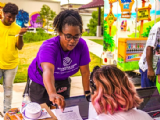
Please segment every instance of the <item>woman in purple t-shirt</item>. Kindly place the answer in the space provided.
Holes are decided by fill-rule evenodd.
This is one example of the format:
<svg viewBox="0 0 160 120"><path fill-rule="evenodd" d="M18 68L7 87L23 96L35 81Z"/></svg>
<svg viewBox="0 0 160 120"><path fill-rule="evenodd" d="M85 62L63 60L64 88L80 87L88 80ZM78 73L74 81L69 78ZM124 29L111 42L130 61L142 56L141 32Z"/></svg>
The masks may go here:
<svg viewBox="0 0 160 120"><path fill-rule="evenodd" d="M82 77L82 81L85 95L88 101L90 97L89 84L89 74L90 76L89 68L89 64L90 60L89 51L86 42L81 38L82 30L82 21L81 17L77 11L71 10L66 10L59 13L54 20L54 21L53 25L55 29L59 34L59 36L57 36L45 41L40 48L35 59L32 62L28 69L28 80L26 88L24 93L29 93L32 102L36 102L40 104L45 102L50 107L51 103L55 104L56 102L60 108L64 109L65 105L65 103L64 99L70 97L70 83L71 81L69 77L70 76L74 74L80 70Z"/></svg>

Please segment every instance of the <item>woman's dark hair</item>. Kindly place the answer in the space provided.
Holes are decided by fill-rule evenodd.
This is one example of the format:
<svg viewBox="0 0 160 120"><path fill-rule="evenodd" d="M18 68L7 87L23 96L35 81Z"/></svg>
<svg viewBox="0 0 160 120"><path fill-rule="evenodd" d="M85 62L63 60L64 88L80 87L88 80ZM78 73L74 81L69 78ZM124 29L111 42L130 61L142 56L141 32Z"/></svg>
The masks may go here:
<svg viewBox="0 0 160 120"><path fill-rule="evenodd" d="M18 13L18 6L16 4L8 3L4 6L3 11L5 13L11 13L13 15L17 15Z"/></svg>
<svg viewBox="0 0 160 120"><path fill-rule="evenodd" d="M82 20L82 19L78 12L79 11L69 10L66 10L62 11L58 14L54 20L53 25L53 26L55 29L57 31L62 33L62 29L65 25L66 24L70 26L78 26L80 27L80 31L82 34L82 28L83 30L82 25L83 27Z"/></svg>
<svg viewBox="0 0 160 120"><path fill-rule="evenodd" d="M93 80L93 74L94 74L96 70L100 68L99 66L95 66L93 69L93 70L90 75L90 80Z"/></svg>

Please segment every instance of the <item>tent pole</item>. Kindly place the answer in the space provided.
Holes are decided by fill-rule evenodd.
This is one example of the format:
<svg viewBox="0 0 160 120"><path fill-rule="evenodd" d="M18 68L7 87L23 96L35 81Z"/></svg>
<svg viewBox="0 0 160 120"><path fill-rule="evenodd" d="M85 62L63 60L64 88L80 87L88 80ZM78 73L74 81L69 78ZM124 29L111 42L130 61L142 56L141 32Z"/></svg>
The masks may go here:
<svg viewBox="0 0 160 120"><path fill-rule="evenodd" d="M101 7L98 7L98 13L99 11L98 16L98 26L102 25L101 24Z"/></svg>
<svg viewBox="0 0 160 120"><path fill-rule="evenodd" d="M101 35L101 7L98 7L98 19L97 32L97 37L100 37Z"/></svg>

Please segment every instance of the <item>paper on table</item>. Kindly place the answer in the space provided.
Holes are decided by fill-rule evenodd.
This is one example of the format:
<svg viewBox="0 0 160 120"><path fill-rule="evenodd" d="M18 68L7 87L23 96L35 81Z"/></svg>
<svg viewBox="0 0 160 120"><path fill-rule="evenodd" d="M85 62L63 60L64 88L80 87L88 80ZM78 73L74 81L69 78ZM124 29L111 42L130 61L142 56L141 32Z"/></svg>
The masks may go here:
<svg viewBox="0 0 160 120"><path fill-rule="evenodd" d="M160 120L160 117L156 117L158 118L154 118L154 120Z"/></svg>
<svg viewBox="0 0 160 120"><path fill-rule="evenodd" d="M97 113L91 102L89 102L89 106L88 119L95 118L97 117Z"/></svg>
<svg viewBox="0 0 160 120"><path fill-rule="evenodd" d="M77 106L72 106L74 107L69 107L65 108L63 112L62 113L60 109L52 109L51 111L54 113L58 120L82 120L82 116L81 118L79 111L79 107Z"/></svg>

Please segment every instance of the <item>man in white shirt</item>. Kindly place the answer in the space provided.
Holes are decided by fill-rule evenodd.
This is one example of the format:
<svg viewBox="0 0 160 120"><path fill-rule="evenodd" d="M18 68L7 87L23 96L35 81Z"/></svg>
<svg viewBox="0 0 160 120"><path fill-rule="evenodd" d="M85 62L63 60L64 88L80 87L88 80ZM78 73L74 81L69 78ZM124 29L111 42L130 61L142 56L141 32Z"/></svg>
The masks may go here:
<svg viewBox="0 0 160 120"><path fill-rule="evenodd" d="M141 73L141 87L148 87L155 86L155 80L156 76L155 75L155 70L154 72L155 68L156 70L158 59L159 61L160 55L156 54L157 46L160 45L160 22L159 22L155 24L150 31L148 39L142 55L139 62L139 69Z"/></svg>

